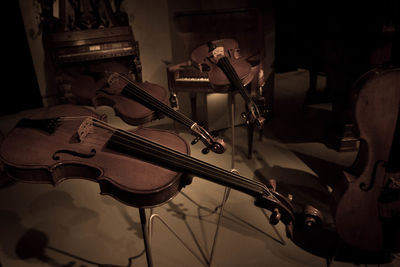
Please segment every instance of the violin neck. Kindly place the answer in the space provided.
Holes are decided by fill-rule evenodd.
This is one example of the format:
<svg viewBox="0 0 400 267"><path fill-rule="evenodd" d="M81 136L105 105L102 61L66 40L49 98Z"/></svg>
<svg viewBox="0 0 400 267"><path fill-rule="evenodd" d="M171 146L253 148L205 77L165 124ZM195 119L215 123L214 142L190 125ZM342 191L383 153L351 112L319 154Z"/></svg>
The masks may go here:
<svg viewBox="0 0 400 267"><path fill-rule="evenodd" d="M174 110L174 109L163 103L142 89L134 83L129 82L122 90L121 94L131 99L137 100L144 105L153 110L159 111L172 119L181 123L190 128L194 123L193 121L183 114Z"/></svg>
<svg viewBox="0 0 400 267"><path fill-rule="evenodd" d="M247 104L255 105L254 103L248 94L246 89L243 84L240 78L234 68L226 56L220 58L217 64L217 65L224 73L227 77L231 84L234 89L238 90L238 91L241 95Z"/></svg>
<svg viewBox="0 0 400 267"><path fill-rule="evenodd" d="M218 167L199 160L151 141L142 137L135 135L127 135L123 132L118 130L112 136L107 143L107 147L117 152L140 158L178 172L188 173L208 180L218 184L232 188L252 196L256 198L260 198L268 192L266 186L260 183L241 176Z"/></svg>

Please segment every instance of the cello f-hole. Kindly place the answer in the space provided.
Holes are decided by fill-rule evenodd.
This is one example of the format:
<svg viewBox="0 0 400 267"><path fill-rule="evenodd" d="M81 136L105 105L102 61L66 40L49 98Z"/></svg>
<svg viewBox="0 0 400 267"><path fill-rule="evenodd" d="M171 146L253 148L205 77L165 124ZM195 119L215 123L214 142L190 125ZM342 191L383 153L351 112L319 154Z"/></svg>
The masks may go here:
<svg viewBox="0 0 400 267"><path fill-rule="evenodd" d="M363 191L368 191L372 189L374 185L376 177L377 168L380 163L382 163L383 167L385 167L385 161L383 160L378 160L374 165L373 171L371 175L371 178L368 185L364 182L361 182L359 188Z"/></svg>

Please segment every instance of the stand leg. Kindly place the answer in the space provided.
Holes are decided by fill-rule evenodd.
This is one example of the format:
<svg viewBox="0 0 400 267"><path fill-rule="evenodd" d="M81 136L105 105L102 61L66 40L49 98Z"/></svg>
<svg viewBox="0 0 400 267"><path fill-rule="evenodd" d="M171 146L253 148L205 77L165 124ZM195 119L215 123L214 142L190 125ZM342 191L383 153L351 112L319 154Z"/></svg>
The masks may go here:
<svg viewBox="0 0 400 267"><path fill-rule="evenodd" d="M230 188L226 187L224 193L221 205L213 211L207 208L206 209L214 213L217 209L221 209L219 215L215 232L212 246L210 256L208 260L205 254L199 246L198 247L199 250L203 259L194 252L179 236L158 214L151 214L149 221L149 228L147 233L145 228L146 220L145 214L143 209L139 209L141 217L142 227L146 251L146 254L149 265L149 267L152 266L151 253L150 248L150 244L152 236L152 230L154 219L157 218L166 226L169 231L175 235L175 236L200 262L206 266L210 266L212 262L215 250L217 240L222 220L225 204L227 202L230 192ZM235 163L235 106L234 93L230 91L229 96L230 114L232 137L232 151L231 166L232 171L237 171L234 169ZM180 192L192 202L199 207L204 208L200 206L194 201L187 196L182 192ZM253 136L253 131L250 135ZM194 239L195 237L193 234L192 236ZM198 242L194 241L198 244ZM248 225L252 226L251 224Z"/></svg>
<svg viewBox="0 0 400 267"><path fill-rule="evenodd" d="M148 237L148 232L146 228L146 216L145 211L143 208L139 208L139 211L141 224L143 236L145 249L146 253L146 256L148 267L153 267L152 257L151 252L151 250Z"/></svg>
<svg viewBox="0 0 400 267"><path fill-rule="evenodd" d="M235 162L234 164L235 158L234 160L235 154L235 114L235 104L234 93L232 92L229 93L230 112L231 127L232 141L232 152L231 165L231 169L235 169L234 168Z"/></svg>
<svg viewBox="0 0 400 267"><path fill-rule="evenodd" d="M222 220L224 208L226 202L229 196L230 192L230 188L226 187L224 192L223 201L222 199L221 209L219 214L218 221L214 237L213 243L209 260L209 264L211 265L215 249L217 239L221 222Z"/></svg>
<svg viewBox="0 0 400 267"><path fill-rule="evenodd" d="M197 97L196 93L192 92L191 94L190 92L190 97L191 107L192 117L194 121L197 121Z"/></svg>
<svg viewBox="0 0 400 267"><path fill-rule="evenodd" d="M252 157L253 141L254 128L254 124L253 123L249 123L251 124L247 125L248 131L248 159L251 159Z"/></svg>

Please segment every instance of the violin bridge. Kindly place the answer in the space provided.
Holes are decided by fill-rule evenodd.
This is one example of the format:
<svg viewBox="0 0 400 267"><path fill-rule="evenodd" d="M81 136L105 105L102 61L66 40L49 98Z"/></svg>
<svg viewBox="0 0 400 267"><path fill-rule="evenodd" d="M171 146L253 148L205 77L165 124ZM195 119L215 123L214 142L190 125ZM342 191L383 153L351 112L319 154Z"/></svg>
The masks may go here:
<svg viewBox="0 0 400 267"><path fill-rule="evenodd" d="M93 121L91 117L89 117L82 121L82 122L80 126L79 127L77 132L79 141L83 142L85 139L89 134L94 132L93 125Z"/></svg>

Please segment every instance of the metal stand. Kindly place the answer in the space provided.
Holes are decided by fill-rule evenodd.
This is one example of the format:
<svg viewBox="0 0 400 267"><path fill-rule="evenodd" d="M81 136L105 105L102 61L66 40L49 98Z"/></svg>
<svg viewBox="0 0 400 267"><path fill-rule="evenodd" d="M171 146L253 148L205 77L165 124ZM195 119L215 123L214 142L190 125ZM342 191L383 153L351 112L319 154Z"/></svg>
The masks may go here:
<svg viewBox="0 0 400 267"><path fill-rule="evenodd" d="M199 209L204 209L214 214L220 208L216 229L214 234L212 246L210 254L208 258L194 235L192 231L191 234L201 255L199 256L168 224L159 214L153 214L152 210L149 218L148 229L145 228L146 222L145 211L141 208L139 208L145 247L148 266L152 267L151 243L154 221L157 218L183 245L195 258L205 266L211 266L215 251L216 244L224 212L224 208L230 193L231 188L225 187L223 198L220 205L213 210L201 206L182 192L180 193L193 203L199 207ZM231 166L232 172L237 172L234 167L235 167L235 104L234 93L230 91L229 96L230 114L231 120L232 142L232 149ZM281 239L278 240L247 222L237 217L236 220L251 227L281 243L284 244L282 237L277 233ZM261 209L265 216L265 211ZM231 216L235 216L231 214Z"/></svg>
<svg viewBox="0 0 400 267"><path fill-rule="evenodd" d="M214 210L220 209L216 229L214 235L211 251L209 257L206 256L193 234L192 234L201 256L197 255L195 251L188 246L179 236L167 223L159 214L153 214L152 209L149 219L148 227L146 230L146 217L144 208L139 208L140 218L141 222L148 267L152 267L153 266L151 250L151 241L154 221L156 218L165 225L170 232L182 243L187 250L205 266L210 266L212 262L214 255L217 239L223 215L225 204L229 196L230 192L230 188L226 187L224 193L222 201L220 206L219 206ZM235 106L234 93L230 91L229 95L230 115L231 119L232 141L232 154L231 163L232 171L234 171L235 143L235 134L234 129L235 125Z"/></svg>
<svg viewBox="0 0 400 267"><path fill-rule="evenodd" d="M139 208L139 213L140 217L141 225L143 236L145 251L147 262L148 267L153 267L152 256L151 252L151 248L149 240L148 232L146 228L146 216L144 208Z"/></svg>

